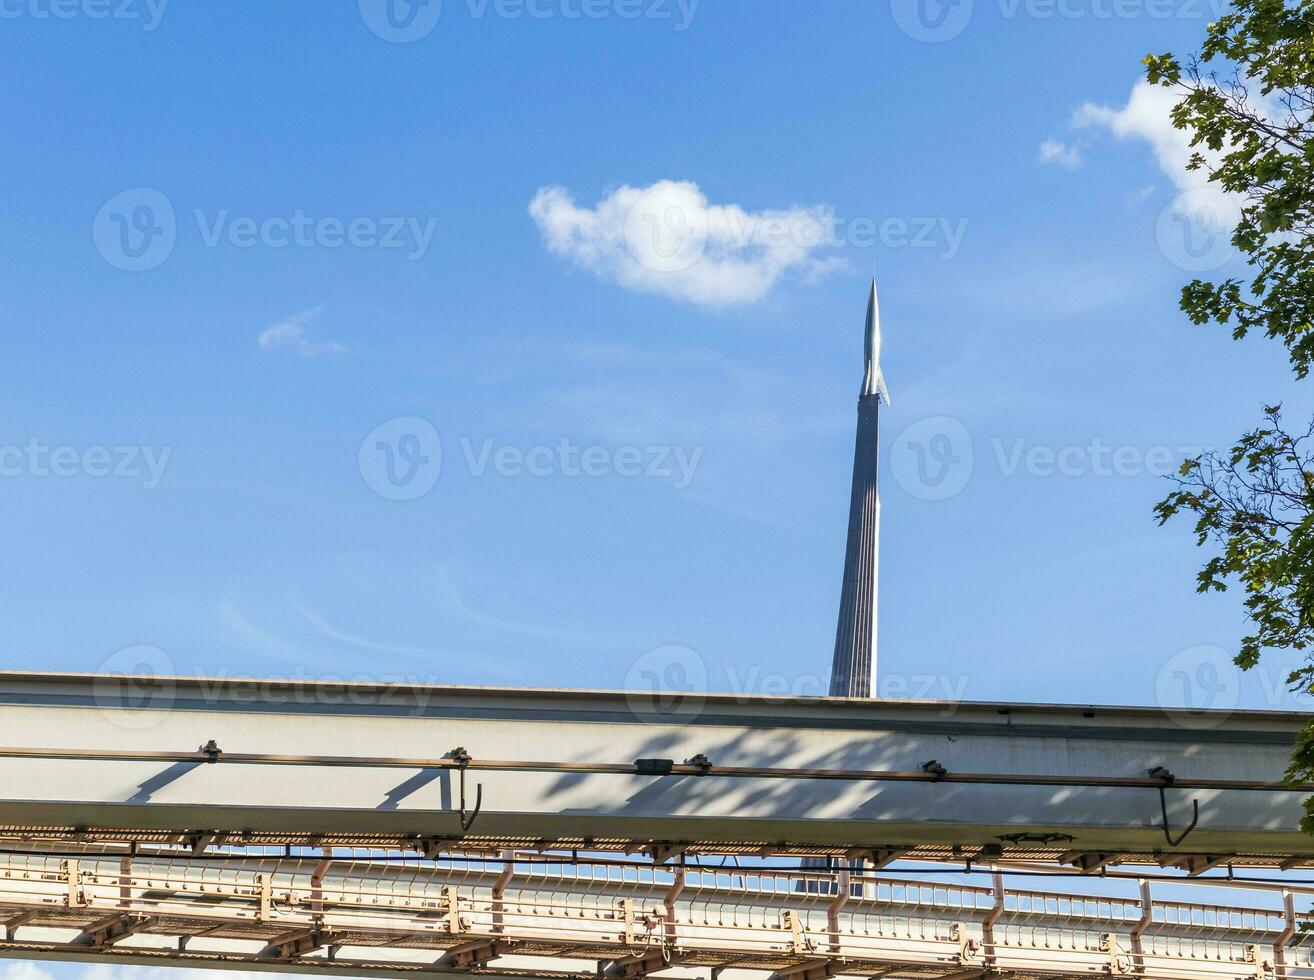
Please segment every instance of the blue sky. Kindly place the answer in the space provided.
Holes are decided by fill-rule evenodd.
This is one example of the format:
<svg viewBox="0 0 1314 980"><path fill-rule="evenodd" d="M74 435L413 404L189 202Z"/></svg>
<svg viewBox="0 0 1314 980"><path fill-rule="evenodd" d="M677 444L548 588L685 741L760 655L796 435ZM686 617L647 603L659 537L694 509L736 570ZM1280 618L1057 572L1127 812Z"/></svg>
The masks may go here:
<svg viewBox="0 0 1314 980"><path fill-rule="evenodd" d="M1200 696L1221 663L1222 703L1294 708L1275 665L1235 683L1221 659L1243 632L1236 596L1197 598L1189 527L1155 528L1150 507L1167 489L1155 472L1190 447L1227 445L1272 400L1309 410L1277 347L1188 324L1175 306L1193 261L1225 275L1227 256L1172 243L1182 212L1223 203L1193 185L1153 92L1132 93L1145 52L1190 49L1212 13L1207 0L987 0L919 11L902 0L627 2L541 0L532 8L453 0L392 28L380 3L189 4L78 0L50 17L48 0L6 0L3 7L3 355L0 591L10 668L383 678L468 683L623 687L651 668L719 690L820 693L829 665L839 589L867 279L879 275L892 406L885 419L881 635L883 694L1138 704ZM653 194L674 194L712 228L704 251L666 267L635 254L627 216ZM928 489L917 456L956 468Z"/></svg>

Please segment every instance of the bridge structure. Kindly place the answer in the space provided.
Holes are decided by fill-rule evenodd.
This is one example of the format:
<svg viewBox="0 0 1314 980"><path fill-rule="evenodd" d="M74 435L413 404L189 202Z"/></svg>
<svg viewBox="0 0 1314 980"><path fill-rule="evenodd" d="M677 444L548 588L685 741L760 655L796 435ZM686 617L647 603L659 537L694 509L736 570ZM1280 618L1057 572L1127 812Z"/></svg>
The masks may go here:
<svg viewBox="0 0 1314 980"><path fill-rule="evenodd" d="M1157 709L740 697L3 673L0 691L0 955L348 974L470 973L557 978L718 976L947 978L1006 977L1314 978L1307 932L1314 879L1286 877L1314 865L1314 841L1298 829L1308 788L1282 778L1300 717L1278 712L1176 713ZM833 868L800 867L797 857L833 857Z"/></svg>

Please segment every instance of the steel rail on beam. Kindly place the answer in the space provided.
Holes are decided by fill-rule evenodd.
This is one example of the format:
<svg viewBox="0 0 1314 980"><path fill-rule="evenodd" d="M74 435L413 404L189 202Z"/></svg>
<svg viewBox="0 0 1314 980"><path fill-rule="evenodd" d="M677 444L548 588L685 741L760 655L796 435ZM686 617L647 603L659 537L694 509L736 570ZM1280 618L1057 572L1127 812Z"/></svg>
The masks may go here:
<svg viewBox="0 0 1314 980"><path fill-rule="evenodd" d="M191 751L151 751L0 747L0 758L106 761L193 762L207 764L298 766L334 768L403 768L594 774L789 779L1050 786L1059 787L1128 788L1271 792L1280 791L1314 792L1314 782L1216 779L1149 775L1142 777L1069 774L1024 774L953 772L936 766L918 771L894 770L718 766L707 761L676 763L671 760L637 760L631 763L516 761L453 757L420 758L232 753L210 746Z"/></svg>
<svg viewBox="0 0 1314 980"><path fill-rule="evenodd" d="M999 876L987 887L870 876L795 871L789 874L651 868L622 874L581 862L542 862L509 876L498 858L473 868L437 863L424 869L394 867L368 853L286 859L247 852L243 865L217 867L181 848L170 854L137 855L129 872L126 899L118 856L88 851L79 861L41 853L0 857L0 916L17 923L0 943L0 955L186 965L236 966L342 974L456 973L580 980L608 976L640 978L674 968L744 969L779 978L845 976L915 978L1126 976L1159 980L1307 980L1314 977L1310 945L1299 928L1311 919L1285 900L1281 909L1175 901L1142 889L1138 898L1007 888ZM100 932L111 942L86 943Z"/></svg>

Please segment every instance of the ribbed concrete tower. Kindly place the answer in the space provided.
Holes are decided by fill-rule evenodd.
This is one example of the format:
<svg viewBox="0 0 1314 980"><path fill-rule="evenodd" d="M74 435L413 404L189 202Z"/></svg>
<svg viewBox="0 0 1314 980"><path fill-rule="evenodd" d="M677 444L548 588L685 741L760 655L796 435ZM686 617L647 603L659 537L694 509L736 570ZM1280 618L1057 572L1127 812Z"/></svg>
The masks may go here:
<svg viewBox="0 0 1314 980"><path fill-rule="evenodd" d="M877 287L873 279L869 300L865 334L865 374L858 402L858 416L845 563L830 688L830 696L871 697L875 688L877 664L877 613L880 513L878 478L879 458L879 419L881 402L890 403L880 366L881 338Z"/></svg>

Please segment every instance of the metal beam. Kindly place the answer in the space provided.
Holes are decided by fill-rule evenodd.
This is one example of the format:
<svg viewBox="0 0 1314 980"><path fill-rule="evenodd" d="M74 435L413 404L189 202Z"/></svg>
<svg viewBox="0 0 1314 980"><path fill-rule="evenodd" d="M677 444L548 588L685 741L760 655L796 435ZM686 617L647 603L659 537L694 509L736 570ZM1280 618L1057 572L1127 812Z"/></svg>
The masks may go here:
<svg viewBox="0 0 1314 980"><path fill-rule="evenodd" d="M1059 862L1078 869L1084 873L1091 874L1097 873L1111 865L1118 864L1124 859L1125 855L1119 852L1081 851L1070 851L1065 852L1058 857Z"/></svg>
<svg viewBox="0 0 1314 980"><path fill-rule="evenodd" d="M599 972L602 976L628 978L635 980L646 977L650 974L666 969L674 964L660 952L637 955L624 957L602 964Z"/></svg>
<svg viewBox="0 0 1314 980"><path fill-rule="evenodd" d="M98 948L107 947L149 927L155 922L154 917L145 915L117 914L105 918L93 923L85 929L72 941L73 945L88 946Z"/></svg>
<svg viewBox="0 0 1314 980"><path fill-rule="evenodd" d="M1225 854L1182 854L1165 856L1161 859L1160 866L1167 868L1179 868L1192 876L1196 876L1213 869L1227 864L1233 860L1233 856Z"/></svg>
<svg viewBox="0 0 1314 980"><path fill-rule="evenodd" d="M258 955L263 958L269 958L281 960L292 960L334 944L336 940L333 934L317 926L293 931L271 940Z"/></svg>
<svg viewBox="0 0 1314 980"><path fill-rule="evenodd" d="M830 959L813 960L791 966L779 968L772 976L772 980L826 980L837 975L837 966L834 960Z"/></svg>
<svg viewBox="0 0 1314 980"><path fill-rule="evenodd" d="M462 769L483 783L483 812L460 846L532 841L656 843L658 856L674 856L665 848L787 844L797 852L839 856L849 849L896 850L889 840L983 854L991 844L1019 857L1027 849L1008 840L1020 833L1048 842L1072 838L1052 850L1145 855L1162 846L1162 831L1142 819L1163 783L1146 776L1149 767L1168 767L1179 790L1216 790L1190 839L1194 853L1262 856L1267 863L1314 856L1314 841L1299 830L1304 790L1282 781L1300 717L1277 711L1210 715L1211 728L1186 728L1165 710L1007 704L940 704L847 699L773 699L701 694L652 699L618 692L539 691L186 679L0 674L0 778L11 790L0 804L0 826L153 834L299 835L333 842L426 837L431 857L462 836L453 780ZM345 717L389 722L356 727L352 756L325 755ZM470 759L425 758L415 746L467 745ZM114 723L119 709L151 722L149 729ZM658 746L662 770L638 766ZM816 768L838 752L847 769ZM871 819L871 799L880 791L881 820ZM167 779L168 794L140 792ZM929 758L937 758L945 772L921 770Z"/></svg>
<svg viewBox="0 0 1314 980"><path fill-rule="evenodd" d="M482 972L485 965L504 955L512 945L503 940L493 939L479 939L448 948L435 964L441 968L462 971L478 970Z"/></svg>

